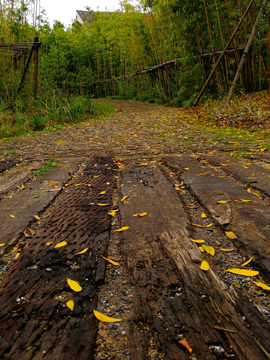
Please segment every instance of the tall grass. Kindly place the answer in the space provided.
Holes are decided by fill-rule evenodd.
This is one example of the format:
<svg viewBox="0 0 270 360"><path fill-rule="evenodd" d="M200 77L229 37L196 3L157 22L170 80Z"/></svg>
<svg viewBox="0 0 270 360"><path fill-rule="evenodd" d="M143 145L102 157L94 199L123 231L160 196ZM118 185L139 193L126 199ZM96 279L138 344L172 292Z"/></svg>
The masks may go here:
<svg viewBox="0 0 270 360"><path fill-rule="evenodd" d="M35 131L59 129L72 124L77 124L84 121L95 119L114 111L113 105L105 103L93 103L89 98L77 95L68 95L58 92L53 91L40 99L37 100L20 97L8 102L0 99L0 138L7 138L15 136L20 136Z"/></svg>

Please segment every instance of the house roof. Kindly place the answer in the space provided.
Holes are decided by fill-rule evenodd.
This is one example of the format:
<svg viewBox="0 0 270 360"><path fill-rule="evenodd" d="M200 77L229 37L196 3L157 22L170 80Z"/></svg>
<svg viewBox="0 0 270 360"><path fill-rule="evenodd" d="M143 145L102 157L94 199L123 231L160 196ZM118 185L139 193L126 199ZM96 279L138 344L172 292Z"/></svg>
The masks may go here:
<svg viewBox="0 0 270 360"><path fill-rule="evenodd" d="M88 11L76 10L77 15L76 16L76 20L82 23L86 21L88 21L90 23L92 22L92 18L94 11ZM104 16L109 14L110 15L114 13L112 12L99 12L104 15Z"/></svg>

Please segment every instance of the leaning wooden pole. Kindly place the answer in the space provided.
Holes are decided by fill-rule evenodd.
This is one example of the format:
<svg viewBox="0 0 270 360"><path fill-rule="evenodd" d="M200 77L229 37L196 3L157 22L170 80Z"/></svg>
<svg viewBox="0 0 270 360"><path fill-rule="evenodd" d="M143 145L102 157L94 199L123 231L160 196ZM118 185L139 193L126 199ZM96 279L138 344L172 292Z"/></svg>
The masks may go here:
<svg viewBox="0 0 270 360"><path fill-rule="evenodd" d="M255 35L256 29L260 20L262 13L267 2L267 0L264 0L257 17L251 33L249 39L242 57L233 81L232 85L230 89L226 103L228 104L231 100L234 92L235 87L239 78L241 70L242 70L243 66L248 54L250 48L254 37Z"/></svg>
<svg viewBox="0 0 270 360"><path fill-rule="evenodd" d="M205 83L194 103L193 106L196 106L209 83L217 68L220 62L224 56L230 45L230 44L234 38L242 23L245 18L251 7L254 2L254 0L251 0L244 14L240 20L236 28L228 42L219 58L216 63L210 74Z"/></svg>

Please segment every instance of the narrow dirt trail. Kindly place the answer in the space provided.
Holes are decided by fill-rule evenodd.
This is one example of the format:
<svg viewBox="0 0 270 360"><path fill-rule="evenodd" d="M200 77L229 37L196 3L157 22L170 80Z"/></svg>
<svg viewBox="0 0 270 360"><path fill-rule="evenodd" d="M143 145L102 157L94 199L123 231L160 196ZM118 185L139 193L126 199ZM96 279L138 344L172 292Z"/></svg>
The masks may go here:
<svg viewBox="0 0 270 360"><path fill-rule="evenodd" d="M37 134L14 140L1 142L0 181L1 204L0 209L0 277L0 359L148 359L268 359L270 355L270 304L269 291L260 284L270 286L270 166L267 154L250 159L229 157L221 151L224 144L211 142L211 131L203 133L184 123L186 113L153 105L124 102L117 102L118 112L101 121L90 122L59 131ZM45 159L58 158L58 166L39 176L33 175L33 171L41 168ZM93 310L122 321L114 322L102 322L96 319ZM68 278L82 286L79 292L68 285ZM248 270L245 275L231 273L230 269ZM196 145L184 141L187 136L193 136ZM200 268L205 261L211 266L207 271ZM75 302L73 311L66 305L69 300ZM104 258L116 261L118 265L112 264Z"/></svg>

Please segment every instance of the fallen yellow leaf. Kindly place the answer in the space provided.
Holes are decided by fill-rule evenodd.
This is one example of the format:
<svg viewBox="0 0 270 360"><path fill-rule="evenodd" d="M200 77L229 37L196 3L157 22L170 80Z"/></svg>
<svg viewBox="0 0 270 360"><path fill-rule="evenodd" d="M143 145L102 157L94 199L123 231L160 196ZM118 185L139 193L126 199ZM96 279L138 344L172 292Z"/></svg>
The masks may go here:
<svg viewBox="0 0 270 360"><path fill-rule="evenodd" d="M267 285L261 282L254 282L257 286L263 288L265 290L270 290L270 287Z"/></svg>
<svg viewBox="0 0 270 360"><path fill-rule="evenodd" d="M230 249L220 248L221 251L230 252L231 251L235 251L235 249Z"/></svg>
<svg viewBox="0 0 270 360"><path fill-rule="evenodd" d="M107 182L106 185L109 185L111 183Z"/></svg>
<svg viewBox="0 0 270 360"><path fill-rule="evenodd" d="M75 254L76 255L82 254L86 252L87 252L88 248L85 248L85 249Z"/></svg>
<svg viewBox="0 0 270 360"><path fill-rule="evenodd" d="M128 195L126 196L125 196L121 199L121 203L122 202L130 196Z"/></svg>
<svg viewBox="0 0 270 360"><path fill-rule="evenodd" d="M21 253L17 253L15 257L16 258L18 258L20 254Z"/></svg>
<svg viewBox="0 0 270 360"><path fill-rule="evenodd" d="M108 206L110 204L105 204L97 203L97 205L102 206Z"/></svg>
<svg viewBox="0 0 270 360"><path fill-rule="evenodd" d="M0 244L0 247L5 245L5 243L1 243L3 244Z"/></svg>
<svg viewBox="0 0 270 360"><path fill-rule="evenodd" d="M99 312L95 310L93 310L95 317L99 320L103 322L118 322L122 321L122 319L118 319L106 316Z"/></svg>
<svg viewBox="0 0 270 360"><path fill-rule="evenodd" d="M204 248L201 246L199 246L199 250L202 252L204 252Z"/></svg>
<svg viewBox="0 0 270 360"><path fill-rule="evenodd" d="M55 245L55 248L59 248L67 245L67 243L68 242L65 241L61 242Z"/></svg>
<svg viewBox="0 0 270 360"><path fill-rule="evenodd" d="M202 213L201 216L202 218L206 218L207 217L205 213Z"/></svg>
<svg viewBox="0 0 270 360"><path fill-rule="evenodd" d="M139 216L137 217L143 217L147 215L147 212L143 212L145 213L138 213L133 215L133 217Z"/></svg>
<svg viewBox="0 0 270 360"><path fill-rule="evenodd" d="M199 240L189 239L193 242L198 243L203 243L206 241L204 240Z"/></svg>
<svg viewBox="0 0 270 360"><path fill-rule="evenodd" d="M115 215L118 210L119 209L115 210L111 210L107 213L110 215L115 217Z"/></svg>
<svg viewBox="0 0 270 360"><path fill-rule="evenodd" d="M38 220L40 220L40 217L37 215L35 215L35 219Z"/></svg>
<svg viewBox="0 0 270 360"><path fill-rule="evenodd" d="M128 192L135 192L137 190L131 190Z"/></svg>
<svg viewBox="0 0 270 360"><path fill-rule="evenodd" d="M15 216L14 215L10 215L10 217L15 218Z"/></svg>
<svg viewBox="0 0 270 360"><path fill-rule="evenodd" d="M103 259L104 259L114 265L120 265L120 263L114 261L104 257L104 256L101 255Z"/></svg>
<svg viewBox="0 0 270 360"><path fill-rule="evenodd" d="M231 239L235 239L238 237L231 231L225 231L226 236Z"/></svg>
<svg viewBox="0 0 270 360"><path fill-rule="evenodd" d="M215 251L213 247L205 245L202 245L202 246L206 252L212 255L213 257L215 255Z"/></svg>
<svg viewBox="0 0 270 360"><path fill-rule="evenodd" d="M124 231L130 228L127 226L125 226L119 229L113 231L115 232L119 232Z"/></svg>
<svg viewBox="0 0 270 360"><path fill-rule="evenodd" d="M74 302L71 300L67 302L66 305L72 312L74 308Z"/></svg>
<svg viewBox="0 0 270 360"><path fill-rule="evenodd" d="M181 339L183 340L179 340L178 343L183 346L188 350L191 355L193 350L189 345L186 339Z"/></svg>
<svg viewBox="0 0 270 360"><path fill-rule="evenodd" d="M67 279L67 282L71 289L77 292L79 292L83 289L82 288L76 281L69 279Z"/></svg>
<svg viewBox="0 0 270 360"><path fill-rule="evenodd" d="M200 268L205 271L209 270L210 268L210 266L208 262L206 261L202 261Z"/></svg>
<svg viewBox="0 0 270 360"><path fill-rule="evenodd" d="M226 272L230 272L238 275L249 276L255 276L259 274L259 272L258 271L250 270L241 269L233 268L235 269L230 269L226 270Z"/></svg>
<svg viewBox="0 0 270 360"><path fill-rule="evenodd" d="M197 224L191 223L192 225L196 227L203 228L211 227L213 224L212 223L208 225L205 226Z"/></svg>
<svg viewBox="0 0 270 360"><path fill-rule="evenodd" d="M105 194L106 192L107 191L103 191L98 194Z"/></svg>
<svg viewBox="0 0 270 360"><path fill-rule="evenodd" d="M250 263L253 259L253 257L250 258L250 259L241 265L242 267L245 266Z"/></svg>
<svg viewBox="0 0 270 360"><path fill-rule="evenodd" d="M217 203L222 204L229 202L229 200L226 200L222 201L217 201Z"/></svg>

